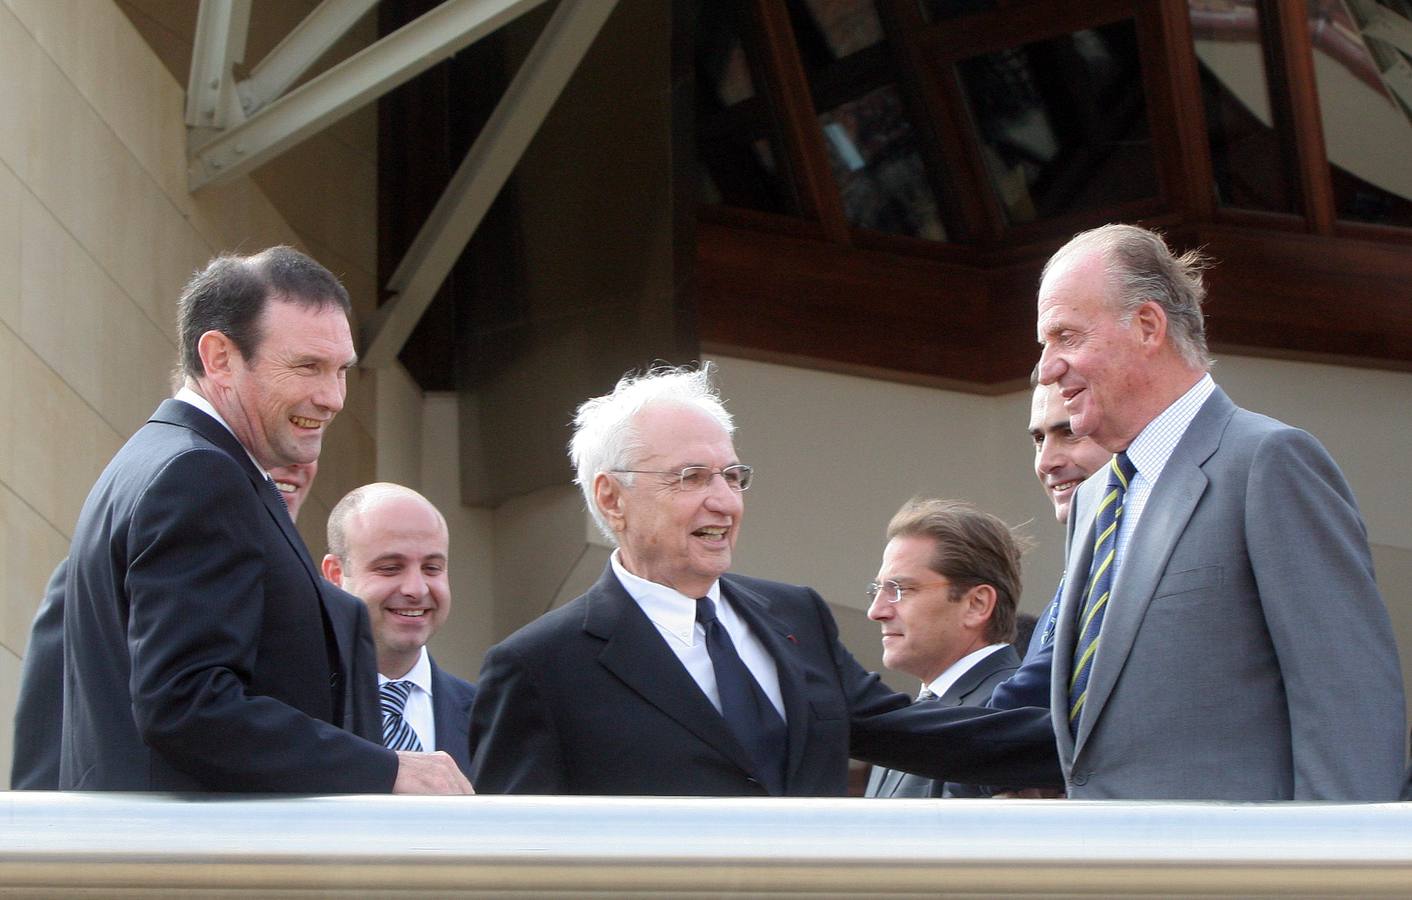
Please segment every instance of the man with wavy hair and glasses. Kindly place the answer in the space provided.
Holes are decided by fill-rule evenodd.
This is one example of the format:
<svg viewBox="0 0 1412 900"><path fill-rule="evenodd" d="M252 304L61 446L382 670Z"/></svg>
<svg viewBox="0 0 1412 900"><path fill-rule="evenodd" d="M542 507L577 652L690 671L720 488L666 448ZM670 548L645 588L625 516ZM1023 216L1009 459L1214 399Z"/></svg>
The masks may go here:
<svg viewBox="0 0 1412 900"><path fill-rule="evenodd" d="M863 670L838 640L837 628L825 602L812 589L728 574L755 472L735 454L732 420L704 368L659 369L622 378L612 392L580 405L569 451L589 513L616 548L598 582L587 593L531 623L488 651L472 711L473 781L481 793L811 796L845 793L848 755L944 779L988 783L1058 784L1053 737L1042 710L991 712L912 703Z"/></svg>

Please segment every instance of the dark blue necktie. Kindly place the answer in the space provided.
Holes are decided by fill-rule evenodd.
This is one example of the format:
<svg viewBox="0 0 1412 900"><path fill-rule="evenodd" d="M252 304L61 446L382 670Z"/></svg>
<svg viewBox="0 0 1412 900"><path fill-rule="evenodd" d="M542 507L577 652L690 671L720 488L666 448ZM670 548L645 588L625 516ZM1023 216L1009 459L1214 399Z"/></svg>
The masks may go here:
<svg viewBox="0 0 1412 900"><path fill-rule="evenodd" d="M1068 696L1070 705L1068 718L1071 731L1076 736L1086 700L1089 679L1098 648L1100 632L1115 576L1115 561L1116 547L1126 491L1136 468L1124 452L1120 452L1110 461L1108 485L1095 519L1093 557L1089 574L1081 599L1080 612L1076 625L1077 637Z"/></svg>
<svg viewBox="0 0 1412 900"><path fill-rule="evenodd" d="M729 728L755 764L755 775L773 795L783 795L787 740L787 731L784 721L739 656L727 631L717 618L714 604L709 597L697 599L697 621L703 626L708 653L715 673L722 714Z"/></svg>
<svg viewBox="0 0 1412 900"><path fill-rule="evenodd" d="M414 685L411 681L399 680L385 682L380 688L380 701L383 717L383 744L390 749L422 752L423 748L416 733L404 717L405 704Z"/></svg>

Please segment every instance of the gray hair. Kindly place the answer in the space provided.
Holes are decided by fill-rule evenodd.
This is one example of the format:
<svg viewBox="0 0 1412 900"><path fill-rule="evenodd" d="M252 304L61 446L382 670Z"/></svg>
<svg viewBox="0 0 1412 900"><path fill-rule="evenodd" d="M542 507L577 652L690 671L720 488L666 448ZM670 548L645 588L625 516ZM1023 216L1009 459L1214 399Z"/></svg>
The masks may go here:
<svg viewBox="0 0 1412 900"><path fill-rule="evenodd" d="M1118 307L1126 324L1145 301L1157 302L1167 316L1169 336L1174 347L1190 366L1206 371L1212 364L1206 342L1201 306L1207 296L1202 273L1212 262L1196 249L1175 257L1160 233L1127 224L1109 224L1076 235L1045 264L1041 281L1058 262L1083 253L1097 252L1102 254L1108 279L1116 290Z"/></svg>
<svg viewBox="0 0 1412 900"><path fill-rule="evenodd" d="M631 468L644 449L635 418L648 407L672 405L697 409L714 419L729 436L734 434L734 423L712 382L713 365L705 363L700 366L656 367L639 374L630 371L621 378L610 393L587 400L578 407L574 420L574 432L569 444L569 457L576 473L575 482L582 492L587 508L601 532L613 543L618 541L595 502L593 484L598 473ZM633 475L619 475L623 483L632 485Z"/></svg>

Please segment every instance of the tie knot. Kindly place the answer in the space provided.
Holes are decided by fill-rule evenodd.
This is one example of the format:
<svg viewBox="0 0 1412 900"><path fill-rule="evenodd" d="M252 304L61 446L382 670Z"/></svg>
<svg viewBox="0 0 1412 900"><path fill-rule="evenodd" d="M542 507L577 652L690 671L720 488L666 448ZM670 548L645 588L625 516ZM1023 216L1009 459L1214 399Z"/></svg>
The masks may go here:
<svg viewBox="0 0 1412 900"><path fill-rule="evenodd" d="M405 707L406 702L414 685L410 680L388 681L380 687L381 702L385 713L400 715Z"/></svg>
<svg viewBox="0 0 1412 900"><path fill-rule="evenodd" d="M696 600L696 620L704 626L708 626L715 621L717 617L714 602L708 597L701 597Z"/></svg>
<svg viewBox="0 0 1412 900"><path fill-rule="evenodd" d="M916 699L919 702L935 699L937 695L928 687L924 686L920 691Z"/></svg>
<svg viewBox="0 0 1412 900"><path fill-rule="evenodd" d="M1118 452L1110 462L1110 484L1118 484L1125 491L1136 472L1136 466L1125 452Z"/></svg>

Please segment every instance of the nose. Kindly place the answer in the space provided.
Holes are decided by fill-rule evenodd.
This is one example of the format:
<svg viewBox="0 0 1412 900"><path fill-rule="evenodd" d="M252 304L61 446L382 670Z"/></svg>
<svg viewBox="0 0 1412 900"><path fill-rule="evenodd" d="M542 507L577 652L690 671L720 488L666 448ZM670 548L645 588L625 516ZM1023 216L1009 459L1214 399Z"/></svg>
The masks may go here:
<svg viewBox="0 0 1412 900"><path fill-rule="evenodd" d="M1046 343L1043 348L1039 362L1037 373L1038 382L1042 385L1050 385L1055 383L1063 373L1065 366L1062 358L1052 344Z"/></svg>
<svg viewBox="0 0 1412 900"><path fill-rule="evenodd" d="M706 488L705 504L707 508L715 512L734 515L743 509L743 501L741 492L734 491L727 484L724 477L717 477L713 475Z"/></svg>
<svg viewBox="0 0 1412 900"><path fill-rule="evenodd" d="M334 373L319 376L312 402L321 409L333 413L339 412L343 407L346 394L346 375L342 369Z"/></svg>
<svg viewBox="0 0 1412 900"><path fill-rule="evenodd" d="M426 580L419 568L411 567L405 572L401 581L400 592L403 596L412 599L420 599L428 593Z"/></svg>
<svg viewBox="0 0 1412 900"><path fill-rule="evenodd" d="M1036 470L1041 477L1059 468L1063 463L1062 454L1059 448L1059 442L1047 436L1043 440L1036 459Z"/></svg>
<svg viewBox="0 0 1412 900"><path fill-rule="evenodd" d="M867 617L871 620L881 622L892 618L895 613L894 604L885 599L883 591L879 591L872 601L867 611Z"/></svg>

